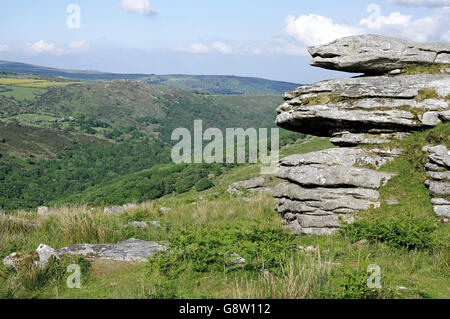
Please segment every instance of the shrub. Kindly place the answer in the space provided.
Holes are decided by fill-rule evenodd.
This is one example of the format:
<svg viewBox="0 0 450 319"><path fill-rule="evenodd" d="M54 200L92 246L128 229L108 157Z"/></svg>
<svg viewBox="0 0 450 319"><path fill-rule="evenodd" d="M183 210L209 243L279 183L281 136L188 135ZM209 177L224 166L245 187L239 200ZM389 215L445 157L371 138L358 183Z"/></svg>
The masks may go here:
<svg viewBox="0 0 450 319"><path fill-rule="evenodd" d="M407 213L406 215L393 217L381 216L371 220L359 220L352 224L346 226L342 229L342 233L346 236L353 242L365 239L372 241L380 241L391 247L405 247L409 249L427 249L434 248L440 244L434 234L436 227L432 218L417 217Z"/></svg>
<svg viewBox="0 0 450 319"><path fill-rule="evenodd" d="M357 270L345 265L333 278L334 283L337 287L333 288L329 291L320 291L318 295L324 298L341 299L370 299L393 298L393 291L381 288L369 288L367 281L370 274L364 269Z"/></svg>
<svg viewBox="0 0 450 319"><path fill-rule="evenodd" d="M292 250L296 236L288 233L282 229L270 229L262 230L255 227L249 231L245 231L228 228L224 229L219 227L199 228L191 227L180 231L171 241L171 247L168 253L163 253L149 261L151 269L164 274L168 278L175 278L187 269L191 269L195 272L202 273L209 271L223 271L224 267L228 267L228 271L232 271L238 268L260 271L263 267L274 273L278 273L280 264ZM247 260L244 265L229 266L226 256L231 253L235 253Z"/></svg>
<svg viewBox="0 0 450 319"><path fill-rule="evenodd" d="M195 190L198 192L200 192L211 188L215 185L207 178L201 178L195 185Z"/></svg>

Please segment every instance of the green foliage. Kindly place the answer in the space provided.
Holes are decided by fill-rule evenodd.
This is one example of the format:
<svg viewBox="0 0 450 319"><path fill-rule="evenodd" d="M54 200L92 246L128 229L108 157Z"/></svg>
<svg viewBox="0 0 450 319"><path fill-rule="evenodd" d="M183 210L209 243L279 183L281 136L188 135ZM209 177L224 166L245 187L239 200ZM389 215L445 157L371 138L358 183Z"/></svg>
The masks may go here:
<svg viewBox="0 0 450 319"><path fill-rule="evenodd" d="M220 176L219 164L195 164L191 165L183 164L166 164L164 165L157 165L151 168L127 175L123 176L119 176L109 181L103 182L98 185L94 185L78 193L57 199L53 204L76 203L84 202L96 205L111 204L117 205L132 202L140 202L159 198L165 195L175 192L181 194L190 191L199 180L208 176L212 172Z"/></svg>
<svg viewBox="0 0 450 319"><path fill-rule="evenodd" d="M367 239L371 241L379 241L384 243L389 246L396 247L405 247L408 249L431 249L439 247L439 242L434 233L436 229L435 221L431 218L419 217L409 214L398 216L383 216L370 220L359 220L343 228L342 233L353 242L356 242L363 239Z"/></svg>
<svg viewBox="0 0 450 319"><path fill-rule="evenodd" d="M402 71L402 75L426 74L440 74L447 69L448 69L448 65L444 64L435 64L431 65L423 65L409 66L403 69Z"/></svg>
<svg viewBox="0 0 450 319"><path fill-rule="evenodd" d="M207 178L201 178L195 185L195 190L198 192L200 192L211 188L215 185Z"/></svg>
<svg viewBox="0 0 450 319"><path fill-rule="evenodd" d="M4 181L0 186L0 207L4 209L33 208L51 201L63 200L96 185L106 184L113 181L118 177L141 171L160 163L169 161L169 155L167 150L161 143L155 143L150 146L145 142L127 142L122 144L97 146L88 145L67 147L62 159L33 161L34 165L24 167L15 163L0 163L0 180ZM140 192L138 188L122 189L128 185L123 184L114 193L129 192L122 195L121 202L126 200L131 201L134 194ZM156 198L172 191L168 186L161 191L157 190L164 186L158 186L153 196L140 193L138 199L151 199ZM171 183L171 178L164 181L162 177L158 177L161 185ZM143 184L146 180L137 180ZM102 198L95 201L98 202L107 198ZM155 187L156 181L154 177L155 183L150 185Z"/></svg>
<svg viewBox="0 0 450 319"><path fill-rule="evenodd" d="M275 273L279 271L278 267L281 261L292 252L295 236L280 229L270 229L262 230L255 227L248 230L241 230L229 228L210 227L206 228L198 228L193 227L180 230L178 234L172 238L169 252L159 255L149 261L149 267L160 272L169 278L174 279L187 269L199 273L224 270L231 271L241 268L252 271L261 271L264 267ZM231 253L236 253L247 261L244 265L230 265L227 255Z"/></svg>
<svg viewBox="0 0 450 319"><path fill-rule="evenodd" d="M368 281L370 274L366 269L356 270L346 265L339 269L339 271L335 271L332 273L333 279L333 284L337 286L336 288L326 292L323 291L319 293L323 298L340 299L369 299L392 298L395 294L390 290L379 288L369 288Z"/></svg>
<svg viewBox="0 0 450 319"><path fill-rule="evenodd" d="M39 291L48 287L63 287L66 283L66 279L71 274L67 272L68 266L74 264L80 266L81 276L81 280L86 280L90 269L90 262L80 256L73 255L71 256L64 256L59 259L52 257L44 268L36 267L32 262L39 257L33 256L27 258L25 263L20 263L15 271L9 267L4 267L0 268L0 278L6 282L6 287L0 291L0 299L11 298L33 298Z"/></svg>

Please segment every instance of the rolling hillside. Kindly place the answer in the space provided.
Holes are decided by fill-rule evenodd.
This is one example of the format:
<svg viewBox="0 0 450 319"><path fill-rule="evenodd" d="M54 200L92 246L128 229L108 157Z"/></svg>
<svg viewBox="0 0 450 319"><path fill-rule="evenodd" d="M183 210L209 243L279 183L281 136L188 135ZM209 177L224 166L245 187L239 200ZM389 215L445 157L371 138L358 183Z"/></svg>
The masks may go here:
<svg viewBox="0 0 450 319"><path fill-rule="evenodd" d="M285 82L275 81L257 78L232 76L214 75L165 75L143 74L121 74L92 71L71 70L61 69L39 66L16 62L0 61L0 71L8 72L37 74L41 75L59 77L75 80L91 81L106 80L114 80L129 79L142 81L151 84L155 84L187 90L195 90L213 94L280 94L286 91L296 88L300 84Z"/></svg>

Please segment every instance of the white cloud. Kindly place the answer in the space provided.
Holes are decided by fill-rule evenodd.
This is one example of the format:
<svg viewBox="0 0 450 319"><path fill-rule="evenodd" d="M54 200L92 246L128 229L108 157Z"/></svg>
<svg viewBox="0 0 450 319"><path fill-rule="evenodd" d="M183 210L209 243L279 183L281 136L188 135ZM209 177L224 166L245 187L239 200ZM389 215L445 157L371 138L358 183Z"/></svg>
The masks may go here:
<svg viewBox="0 0 450 319"><path fill-rule="evenodd" d="M419 42L444 40L448 38L449 23L450 7L444 7L434 10L432 15L417 19L413 19L413 15L406 15L399 12L393 12L386 16L381 15L381 8L376 5L368 6L368 12L372 14L367 18L361 19L358 25L352 25L338 24L329 18L315 14L303 15L297 18L289 15L285 20L284 34L293 39L306 46L318 45L328 43L339 38L359 34L370 34L374 33L384 35L403 38Z"/></svg>
<svg viewBox="0 0 450 319"><path fill-rule="evenodd" d="M394 12L387 16L381 16L371 19L362 19L359 24L364 27L369 32L373 32L393 36L400 36L412 40L421 42L425 41L436 32L439 23L439 19L427 16L423 18L415 20L412 19L412 15L404 15L398 12Z"/></svg>
<svg viewBox="0 0 450 319"><path fill-rule="evenodd" d="M143 15L152 16L158 13L153 9L148 0L121 0L120 7L122 10L133 13L137 13Z"/></svg>
<svg viewBox="0 0 450 319"><path fill-rule="evenodd" d="M9 46L0 44L0 52L5 52L10 50Z"/></svg>
<svg viewBox="0 0 450 319"><path fill-rule="evenodd" d="M408 6L418 6L435 7L439 7L450 6L450 0L386 0L389 2L395 4L403 5Z"/></svg>
<svg viewBox="0 0 450 319"><path fill-rule="evenodd" d="M233 53L233 48L230 46L224 43L219 41L216 41L211 44L211 47L213 50L222 54L228 55Z"/></svg>
<svg viewBox="0 0 450 319"><path fill-rule="evenodd" d="M43 40L33 43L28 43L24 52L33 55L46 54L59 55L63 55L77 53L83 53L89 51L89 45L87 41L74 41L69 44L67 49L59 48L54 45L55 44L47 43Z"/></svg>
<svg viewBox="0 0 450 319"><path fill-rule="evenodd" d="M34 43L29 43L28 42L26 51L30 54L34 54L33 55L45 53L58 54L62 53L62 49L57 49L54 44L47 43L43 40L39 41Z"/></svg>
<svg viewBox="0 0 450 319"><path fill-rule="evenodd" d="M285 26L284 31L286 35L298 41L303 44L308 46L328 43L336 39L361 33L359 28L343 24L334 23L332 19L315 14L311 14L307 15L302 15L296 19L294 16L288 16L285 20Z"/></svg>
<svg viewBox="0 0 450 319"><path fill-rule="evenodd" d="M194 43L187 47L181 47L176 50L189 53L199 54L208 53L212 52L208 45L201 43Z"/></svg>
<svg viewBox="0 0 450 319"><path fill-rule="evenodd" d="M284 38L276 38L269 41L252 44L243 44L231 45L220 41L216 41L209 43L195 43L185 47L180 47L176 49L178 51L196 54L204 54L217 53L225 55L272 55L276 54L291 55L308 55L306 48Z"/></svg>

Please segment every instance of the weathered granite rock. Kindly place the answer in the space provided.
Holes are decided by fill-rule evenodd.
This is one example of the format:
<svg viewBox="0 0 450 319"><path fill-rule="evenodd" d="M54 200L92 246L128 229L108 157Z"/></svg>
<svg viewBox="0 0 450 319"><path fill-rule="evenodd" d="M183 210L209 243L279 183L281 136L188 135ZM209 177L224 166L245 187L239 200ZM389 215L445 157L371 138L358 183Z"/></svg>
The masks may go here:
<svg viewBox="0 0 450 319"><path fill-rule="evenodd" d="M159 251L164 251L168 248L155 242L144 241L132 238L116 244L79 244L60 249L57 250L58 255L64 255L68 254L75 255L79 255L92 258L120 261L145 261Z"/></svg>
<svg viewBox="0 0 450 319"><path fill-rule="evenodd" d="M225 256L226 262L227 265L229 266L242 265L246 263L246 260L242 257L240 256L236 253L230 253Z"/></svg>
<svg viewBox="0 0 450 319"><path fill-rule="evenodd" d="M42 244L37 248L35 252L23 254L14 253L3 259L3 264L14 267L24 259L32 257L33 262L37 267L44 268L52 257L59 258L65 255L80 255L88 258L130 262L135 261L143 262L156 253L160 251L165 251L167 247L154 242L145 241L132 238L128 240L114 244L78 244L56 250L48 246Z"/></svg>
<svg viewBox="0 0 450 319"><path fill-rule="evenodd" d="M228 190L228 192L233 193L240 193L240 189L242 188L246 189L250 191L254 190L258 190L262 189L265 181L266 180L262 177L258 177L254 178L238 182L231 184Z"/></svg>
<svg viewBox="0 0 450 319"><path fill-rule="evenodd" d="M359 142L368 143L364 138L371 139L375 143L380 143L384 140L390 141L389 135L412 132L425 128L431 127L448 120L450 107L449 102L446 98L450 93L450 75L436 74L434 75L408 75L395 77L381 76L330 80L298 88L285 94L286 102L278 108L277 125L283 128L312 135L338 138L333 140L339 144L354 144ZM421 89L429 89L436 94L437 98L428 99L417 101ZM373 134L367 137L363 135L353 136L348 134ZM343 139L342 134L347 134Z"/></svg>
<svg viewBox="0 0 450 319"><path fill-rule="evenodd" d="M445 145L441 145L437 146L425 146L423 149L424 152L428 152L428 159L429 161L426 166L427 171L425 184L428 188L432 197L431 204L433 205L433 209L436 215L447 220L450 216L450 151Z"/></svg>
<svg viewBox="0 0 450 319"><path fill-rule="evenodd" d="M125 226L133 226L139 228L147 228L150 226L157 227L161 227L159 221L152 221L148 222L142 221L134 221L129 223Z"/></svg>
<svg viewBox="0 0 450 319"><path fill-rule="evenodd" d="M49 212L49 207L44 206L40 206L39 208L38 206L37 213L39 216L44 218L48 216Z"/></svg>
<svg viewBox="0 0 450 319"><path fill-rule="evenodd" d="M124 211L131 210L135 210L139 208L138 205L131 203L126 204L121 206L113 206L105 207L104 209L104 213L111 214L116 214L120 213Z"/></svg>
<svg viewBox="0 0 450 319"><path fill-rule="evenodd" d="M450 64L450 44L441 43L421 44L403 40L371 35L342 38L327 45L309 48L313 60L312 65L335 70L363 73L369 76L330 80L300 87L284 94L285 103L278 107L277 126L300 133L330 138L332 143L343 148L292 156L282 159L276 172L276 176L288 181L277 186L273 192L277 212L283 216L283 223L297 234L331 235L339 228L341 221L352 222L359 211L380 207L378 190L396 175L380 171L381 167L401 154L401 149L384 150L374 146L405 138L417 131L430 128L450 120L450 76L443 67L439 74L404 75L403 68L412 65ZM447 178L450 165L450 152L439 147L430 150L427 185L432 193L443 197L450 191ZM447 204L434 204L435 210L444 217L447 211ZM355 148L363 144L373 147ZM388 204L399 204L396 200Z"/></svg>
<svg viewBox="0 0 450 319"><path fill-rule="evenodd" d="M376 189L386 185L387 182L395 176L395 174L374 171L370 169L339 166L308 165L310 166L282 167L277 169L275 173L277 177L291 181L307 187L362 187Z"/></svg>
<svg viewBox="0 0 450 319"><path fill-rule="evenodd" d="M19 254L17 253L13 253L3 259L3 264L14 268L18 269L19 265L24 263L27 261L35 267L42 269L47 265L50 259L54 257L58 259L59 257L57 251L50 247L41 243L34 252L30 253ZM24 266L29 266L28 264Z"/></svg>
<svg viewBox="0 0 450 319"><path fill-rule="evenodd" d="M403 151L399 149L388 150L374 149L365 150L357 148L335 148L312 153L293 155L282 159L276 172L276 176L289 181L277 185L273 190L272 194L275 198L275 209L283 218L283 223L293 232L298 234L331 235L341 226L341 221L349 223L354 222L354 215L360 211L380 207L378 188L386 184L394 175L370 169L354 167L354 165L364 165L371 164L376 167L380 166L395 159Z"/></svg>
<svg viewBox="0 0 450 319"><path fill-rule="evenodd" d="M404 132L398 132L387 134L379 134L371 135L373 134L355 133L346 132L338 132L333 134L330 142L335 145L343 147L363 145L371 145L388 143L392 140L396 139L401 140L410 135Z"/></svg>
<svg viewBox="0 0 450 319"><path fill-rule="evenodd" d="M327 69L358 73L373 74L383 74L397 69L401 69L411 65L450 64L450 43L418 43L410 41L378 35L357 35L338 39L328 44L309 48L309 52L313 57L311 65Z"/></svg>

